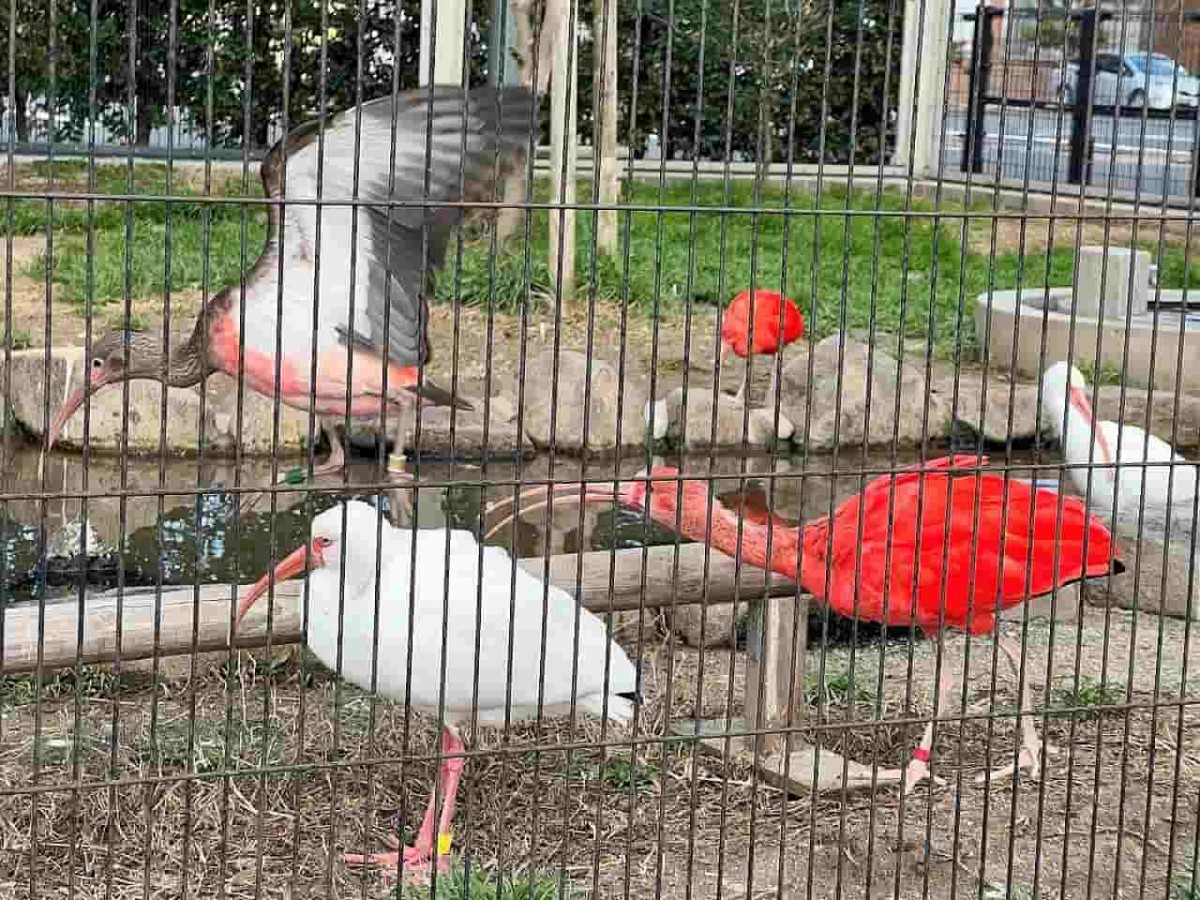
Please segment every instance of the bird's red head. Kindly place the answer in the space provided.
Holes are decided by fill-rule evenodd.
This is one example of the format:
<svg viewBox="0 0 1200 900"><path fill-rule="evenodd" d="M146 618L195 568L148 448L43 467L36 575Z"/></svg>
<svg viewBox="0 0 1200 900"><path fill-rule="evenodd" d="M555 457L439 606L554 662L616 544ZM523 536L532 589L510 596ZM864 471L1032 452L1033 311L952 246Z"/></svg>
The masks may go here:
<svg viewBox="0 0 1200 900"><path fill-rule="evenodd" d="M613 503L647 512L650 518L660 525L695 540L704 540L708 532L710 504L709 484L703 480L680 478L679 470L669 466L657 466L638 474L628 481L619 482L615 488L610 484L592 484L566 483L547 488L535 488L520 495L514 500L510 498L494 504L489 508L489 515L511 506L516 506L515 512L503 518L485 534L485 539L499 532L511 519L513 514L518 515L556 503ZM524 499L531 499L536 502L522 504Z"/></svg>
<svg viewBox="0 0 1200 900"><path fill-rule="evenodd" d="M740 292L730 303L722 317L722 353L731 351L743 358L751 353L770 354L802 337L804 332L804 320L796 304L785 296L777 292L757 288ZM751 351L751 322L753 322L753 348Z"/></svg>

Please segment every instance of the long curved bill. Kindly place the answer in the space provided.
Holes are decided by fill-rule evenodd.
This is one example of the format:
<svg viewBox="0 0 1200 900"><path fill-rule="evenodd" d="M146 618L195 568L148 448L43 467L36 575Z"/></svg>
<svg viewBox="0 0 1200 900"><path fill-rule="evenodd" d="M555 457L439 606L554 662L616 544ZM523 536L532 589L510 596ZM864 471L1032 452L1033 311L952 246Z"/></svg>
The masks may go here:
<svg viewBox="0 0 1200 900"><path fill-rule="evenodd" d="M552 503L570 504L605 503L617 503L621 501L621 492L609 486L575 482L541 486L521 492L514 497L506 497L490 504L485 511L485 518L508 512L484 534L484 542L497 534L514 519L533 511L547 507Z"/></svg>
<svg viewBox="0 0 1200 900"><path fill-rule="evenodd" d="M320 550L315 544L305 543L280 560L273 571L265 574L240 598L236 619L239 623L258 598L267 591L272 581L277 585L304 572L320 567L323 563Z"/></svg>
<svg viewBox="0 0 1200 900"><path fill-rule="evenodd" d="M83 404L91 388L89 384L72 392L64 401L57 412L47 433L46 452L50 451L58 440L66 423Z"/></svg>
<svg viewBox="0 0 1200 900"><path fill-rule="evenodd" d="M1069 401L1084 418L1093 432L1103 458L1103 462L1111 465L1115 461L1109 445L1103 431L1096 426L1092 409L1085 390L1078 387L1069 387ZM1112 475L1110 471L1109 475L1110 479Z"/></svg>

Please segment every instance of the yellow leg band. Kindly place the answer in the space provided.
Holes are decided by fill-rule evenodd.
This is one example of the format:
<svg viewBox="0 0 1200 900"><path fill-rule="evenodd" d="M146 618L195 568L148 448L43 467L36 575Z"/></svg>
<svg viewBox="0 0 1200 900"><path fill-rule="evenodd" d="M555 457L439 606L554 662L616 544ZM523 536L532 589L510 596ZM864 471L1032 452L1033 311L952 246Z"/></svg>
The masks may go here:
<svg viewBox="0 0 1200 900"><path fill-rule="evenodd" d="M437 844L437 856L449 856L452 844L452 833L438 833Z"/></svg>

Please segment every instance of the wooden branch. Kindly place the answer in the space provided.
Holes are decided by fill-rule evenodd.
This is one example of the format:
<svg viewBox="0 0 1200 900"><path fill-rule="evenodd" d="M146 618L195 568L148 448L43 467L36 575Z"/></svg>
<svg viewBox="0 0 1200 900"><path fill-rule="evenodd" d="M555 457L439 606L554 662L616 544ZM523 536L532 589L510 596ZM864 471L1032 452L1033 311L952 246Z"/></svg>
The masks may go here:
<svg viewBox="0 0 1200 900"><path fill-rule="evenodd" d="M40 628L37 604L17 604L3 611L3 657L0 661L0 674L34 671L38 665L39 634L44 634L41 666L48 670L84 663L106 662L116 659L118 606L121 620L120 654L123 661L153 656L156 604L160 616L159 655L168 656L200 651L221 651L229 649L230 599L235 590L229 585L206 586L165 588L157 605L153 588L127 589L119 602L115 592L89 594L85 602L82 643L77 640L80 621L79 604L74 601L51 602L44 607L44 628ZM637 610L642 604L642 567L645 554L645 608L653 608L688 603L725 603L795 595L796 585L774 574L768 587L764 571L748 566L739 567L733 558L712 550L707 584L703 576L705 546L701 544L680 545L677 576L674 547L583 553L579 595L585 607L596 612ZM271 643L278 646L300 641L303 582L283 582L276 588ZM260 601L237 631L235 647L256 647L266 645L266 602ZM580 557L574 553L550 557L549 577L551 582L575 594ZM540 578L546 572L544 558L521 558L521 565ZM610 569L614 586L610 596Z"/></svg>

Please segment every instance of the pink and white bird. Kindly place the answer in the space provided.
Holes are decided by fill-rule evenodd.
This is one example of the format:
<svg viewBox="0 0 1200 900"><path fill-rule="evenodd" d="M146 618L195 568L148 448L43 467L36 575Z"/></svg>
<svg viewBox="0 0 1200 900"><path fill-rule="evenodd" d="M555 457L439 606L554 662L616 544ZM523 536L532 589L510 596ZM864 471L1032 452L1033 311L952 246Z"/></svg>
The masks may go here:
<svg viewBox="0 0 1200 900"><path fill-rule="evenodd" d="M1128 533L1141 527L1158 533L1171 520L1174 528L1193 529L1194 503L1197 490L1197 465L1174 452L1170 444L1136 426L1094 419L1086 380L1080 371L1063 361L1048 368L1042 378L1042 408L1061 444L1064 458L1071 466L1068 478L1081 495L1088 494L1088 471L1091 466L1090 505L1113 528Z"/></svg>
<svg viewBox="0 0 1200 900"><path fill-rule="evenodd" d="M340 625L342 636L342 677L367 689L371 684L374 639L377 547L380 570L377 687L383 696L435 714L443 704L442 763L415 844L388 853L344 856L347 864L379 864L392 877L402 862L406 873L446 870L455 800L465 761L459 727L475 718L485 724L510 721L537 716L567 713L571 707L621 723L631 720L637 695L638 673L621 646L609 637L604 621L580 606L567 591L544 583L516 564L503 548L480 545L469 530L393 528L369 503L348 500L316 516L309 539L242 595L238 611L239 623L269 585L308 571L310 604L308 647L332 670L338 657L339 596L344 596ZM434 804L439 793L444 802L439 818ZM410 650L412 681L405 680Z"/></svg>

